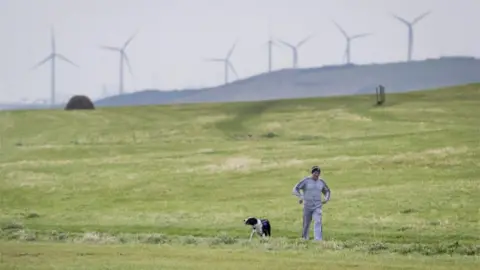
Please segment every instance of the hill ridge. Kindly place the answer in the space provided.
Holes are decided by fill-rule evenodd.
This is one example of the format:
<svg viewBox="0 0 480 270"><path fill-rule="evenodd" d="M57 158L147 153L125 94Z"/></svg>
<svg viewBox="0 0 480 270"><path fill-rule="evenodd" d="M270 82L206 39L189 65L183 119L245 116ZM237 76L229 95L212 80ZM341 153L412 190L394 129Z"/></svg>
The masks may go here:
<svg viewBox="0 0 480 270"><path fill-rule="evenodd" d="M467 84L480 82L480 60L473 57L455 57L443 57L435 59L418 60L409 62L375 63L359 65L331 65L296 69L288 68L258 74L237 80L225 85L195 89L191 89L164 91L149 89L119 96L113 96L95 101L96 106L121 106L188 103L202 103L286 99L293 98L314 97L374 93L376 86L380 84L386 86L387 93L402 92Z"/></svg>

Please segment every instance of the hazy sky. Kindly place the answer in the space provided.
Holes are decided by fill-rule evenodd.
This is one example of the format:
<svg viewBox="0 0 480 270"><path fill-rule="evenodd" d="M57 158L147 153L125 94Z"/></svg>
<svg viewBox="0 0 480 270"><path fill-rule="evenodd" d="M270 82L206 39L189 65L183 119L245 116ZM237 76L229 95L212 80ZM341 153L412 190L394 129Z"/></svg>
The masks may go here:
<svg viewBox="0 0 480 270"><path fill-rule="evenodd" d="M205 62L204 58L225 56L237 38L238 44L231 59L241 79L267 70L267 45L269 26L273 36L294 43L313 33L314 37L299 50L299 67L310 67L341 63L345 48L345 39L331 21L336 20L349 34L372 32L372 36L352 42L352 61L357 64L387 62L405 60L407 49L407 28L390 16L391 12L410 20L429 10L433 12L415 27L414 59L433 58L446 55L467 55L476 57L480 55L480 33L470 32L479 22L480 0L0 0L0 33L2 37L0 55L0 101L12 101L24 98L33 99L50 99L50 63L32 71L28 70L50 53L50 26L55 28L57 51L81 67L77 68L62 61L57 62L57 100L65 99L74 94L85 94L95 99L102 95L103 84L111 94L118 89L119 73L119 54L98 49L100 45L120 46L138 29L138 34L127 49L133 71L133 77L125 70L125 87L128 92L154 87L165 90L218 85L224 82L224 69L221 63ZM276 47L273 53L274 70L292 66L292 51L285 47Z"/></svg>

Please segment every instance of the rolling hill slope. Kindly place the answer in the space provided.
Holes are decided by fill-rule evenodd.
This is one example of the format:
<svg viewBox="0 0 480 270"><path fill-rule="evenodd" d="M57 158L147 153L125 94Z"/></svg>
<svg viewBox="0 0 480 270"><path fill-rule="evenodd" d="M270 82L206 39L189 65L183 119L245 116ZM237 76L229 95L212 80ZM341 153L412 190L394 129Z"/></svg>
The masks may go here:
<svg viewBox="0 0 480 270"><path fill-rule="evenodd" d="M267 74L263 74L239 80L227 85L211 88L181 91L143 91L132 93L122 96L115 96L96 101L96 106L114 106L182 103L250 101L298 98L374 93L376 85L381 84L385 86L388 93L410 91L467 84L480 82L480 59L454 57L410 62L365 65L335 66L295 70L289 69L277 71Z"/></svg>
<svg viewBox="0 0 480 270"><path fill-rule="evenodd" d="M301 265L303 269L318 269L318 257L331 269L369 269L434 267L438 269L466 268L475 269L480 252L478 231L480 198L480 161L479 126L480 84L459 87L389 95L388 107L372 107L372 97L367 95L221 104L194 104L113 108L103 108L93 111L64 111L56 110L0 112L0 244L6 264L16 269L27 269L33 265L40 268L99 269L114 265L119 269L186 269L212 269L212 265L225 269L245 269L241 258L255 261L264 268L289 269ZM313 164L323 167L323 176L332 190L332 200L323 208L325 241L322 246L298 241L301 225L301 207L291 193L293 185L306 175ZM241 223L249 215L269 218L273 225L273 238L267 243L245 243L250 230ZM40 254L23 259L17 253Z"/></svg>

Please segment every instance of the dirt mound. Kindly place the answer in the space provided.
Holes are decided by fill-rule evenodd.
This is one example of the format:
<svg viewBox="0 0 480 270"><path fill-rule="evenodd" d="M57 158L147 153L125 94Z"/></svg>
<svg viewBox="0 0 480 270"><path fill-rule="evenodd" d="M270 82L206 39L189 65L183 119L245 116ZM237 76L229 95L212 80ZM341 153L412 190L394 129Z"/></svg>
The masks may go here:
<svg viewBox="0 0 480 270"><path fill-rule="evenodd" d="M91 110L95 109L93 102L86 96L82 95L75 95L70 99L65 108L65 110L86 110L90 109Z"/></svg>

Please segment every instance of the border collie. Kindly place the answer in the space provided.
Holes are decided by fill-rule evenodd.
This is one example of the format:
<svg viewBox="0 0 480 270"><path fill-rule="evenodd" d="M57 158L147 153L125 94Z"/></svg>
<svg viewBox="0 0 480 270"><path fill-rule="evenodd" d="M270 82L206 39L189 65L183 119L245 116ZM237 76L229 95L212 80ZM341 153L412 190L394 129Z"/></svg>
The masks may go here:
<svg viewBox="0 0 480 270"><path fill-rule="evenodd" d="M244 220L244 224L252 227L252 231L250 235L249 242L252 238L255 233L263 238L267 237L266 236L270 237L271 235L271 228L270 223L268 219L259 219L255 217L249 217L245 219Z"/></svg>

